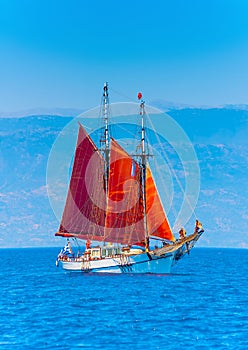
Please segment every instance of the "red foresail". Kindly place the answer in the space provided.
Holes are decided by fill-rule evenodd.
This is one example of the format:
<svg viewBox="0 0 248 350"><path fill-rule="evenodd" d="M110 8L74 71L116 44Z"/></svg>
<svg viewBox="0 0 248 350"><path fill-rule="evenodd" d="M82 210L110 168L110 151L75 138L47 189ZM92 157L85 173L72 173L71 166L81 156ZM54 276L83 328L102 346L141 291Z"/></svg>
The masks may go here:
<svg viewBox="0 0 248 350"><path fill-rule="evenodd" d="M159 196L152 174L151 170L149 166L147 166L146 173L146 199L147 225L149 236L153 236L168 240L173 241L175 240L166 216Z"/></svg>
<svg viewBox="0 0 248 350"><path fill-rule="evenodd" d="M106 205L106 194L104 190L104 176L103 171L104 167L103 158L90 137L80 123L79 128L78 137L72 173L65 207L59 230L59 232L55 234L66 237L73 236L83 239L89 238L102 241L104 234L105 213Z"/></svg>
<svg viewBox="0 0 248 350"><path fill-rule="evenodd" d="M108 195L105 228L105 240L107 241L125 244L131 244L143 240L145 236L143 220L143 211L141 185L140 183L141 175L141 170L137 162L135 162L121 146L113 139L111 140L110 161L108 191Z"/></svg>

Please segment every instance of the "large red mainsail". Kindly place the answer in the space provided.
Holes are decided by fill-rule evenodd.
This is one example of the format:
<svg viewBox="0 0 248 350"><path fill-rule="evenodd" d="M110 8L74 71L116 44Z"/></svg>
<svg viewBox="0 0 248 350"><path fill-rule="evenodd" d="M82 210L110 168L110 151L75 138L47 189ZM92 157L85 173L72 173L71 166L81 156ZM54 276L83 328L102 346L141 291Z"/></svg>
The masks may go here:
<svg viewBox="0 0 248 350"><path fill-rule="evenodd" d="M90 137L80 123L79 128L78 137L72 173L68 191L66 203L59 230L56 235L67 237L77 237L83 239L91 238L102 242L104 235L105 214L106 204L106 194L104 190L104 173L103 175L104 163L103 158Z"/></svg>
<svg viewBox="0 0 248 350"><path fill-rule="evenodd" d="M83 239L88 239L126 244L133 244L144 241L147 235L173 241L175 240L162 206L149 165L146 169L146 210L147 234L144 222L144 207L142 191L142 182L141 180L142 170L138 163L120 146L116 140L111 139L109 172L108 181L108 196L106 196L104 180L104 159L88 134L80 123L76 149L72 173L65 206L59 230L55 235L66 237L77 237Z"/></svg>
<svg viewBox="0 0 248 350"><path fill-rule="evenodd" d="M145 234L143 220L143 210L141 186L141 170L137 162L133 160L127 152L113 139L111 139L109 175L107 209L105 226L105 240L107 241L125 244L132 244L145 238Z"/></svg>

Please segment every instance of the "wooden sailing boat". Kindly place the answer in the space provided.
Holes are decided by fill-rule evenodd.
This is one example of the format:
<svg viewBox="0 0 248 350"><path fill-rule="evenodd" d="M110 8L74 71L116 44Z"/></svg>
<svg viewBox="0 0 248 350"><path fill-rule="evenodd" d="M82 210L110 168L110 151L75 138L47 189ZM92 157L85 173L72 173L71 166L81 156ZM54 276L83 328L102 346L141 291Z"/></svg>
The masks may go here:
<svg viewBox="0 0 248 350"><path fill-rule="evenodd" d="M172 266L187 253L189 252L204 231L199 222L197 221L194 233L187 237L182 233L180 239L176 240L173 234L164 211L148 161L148 156L145 145L145 105L139 92L141 123L141 153L134 158L129 155L120 145L117 141L110 137L108 113L109 107L108 86L105 82L103 95L104 145L103 149L98 149L91 138L80 123L73 167L65 206L59 229L55 236L67 237L68 242L64 249L59 254L57 262L61 262L64 269L84 272L131 273L170 273ZM86 241L86 248L83 254L73 254L69 239ZM161 242L160 247L151 248L150 242L154 239Z"/></svg>

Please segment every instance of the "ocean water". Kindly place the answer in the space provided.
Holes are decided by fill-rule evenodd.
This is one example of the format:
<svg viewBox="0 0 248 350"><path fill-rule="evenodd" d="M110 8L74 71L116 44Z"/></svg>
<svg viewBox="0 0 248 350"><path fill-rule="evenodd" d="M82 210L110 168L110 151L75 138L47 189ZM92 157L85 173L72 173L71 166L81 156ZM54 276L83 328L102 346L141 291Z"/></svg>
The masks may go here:
<svg viewBox="0 0 248 350"><path fill-rule="evenodd" d="M181 260L170 275L100 275L66 272L55 266L55 259L60 249L56 248L40 249L0 249L1 262L0 337L0 349L138 349L228 349L248 349L248 250L237 249L212 249L194 248L190 255Z"/></svg>

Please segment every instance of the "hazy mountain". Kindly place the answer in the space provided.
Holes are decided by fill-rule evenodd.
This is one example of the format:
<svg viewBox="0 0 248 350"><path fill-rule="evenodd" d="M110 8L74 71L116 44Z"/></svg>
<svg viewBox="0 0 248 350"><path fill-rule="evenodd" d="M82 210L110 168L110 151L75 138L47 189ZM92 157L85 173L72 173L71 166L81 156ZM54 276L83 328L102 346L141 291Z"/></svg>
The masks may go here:
<svg viewBox="0 0 248 350"><path fill-rule="evenodd" d="M245 109L225 108L204 109L185 108L181 109L172 109L168 112L186 132L194 144L201 168L201 191L198 206L196 211L199 218L203 221L206 231L198 245L205 246L248 247L248 178L247 174L248 154L247 134L248 130L248 113ZM49 152L58 134L72 117L48 116L31 116L23 118L0 118L0 246L4 247L13 246L35 246L62 245L62 240L53 236L58 226L58 223L53 213L48 200L46 190L46 168Z"/></svg>
<svg viewBox="0 0 248 350"><path fill-rule="evenodd" d="M0 175L0 246L39 246L56 244L52 234L57 228L58 224L53 214L47 196L46 187L46 166L50 150L59 132L66 124L71 119L52 116L35 116L31 117L23 118L0 119L0 138L1 142L0 163L1 174Z"/></svg>
<svg viewBox="0 0 248 350"><path fill-rule="evenodd" d="M200 164L201 172L201 193L198 208L198 212L200 216L206 223L207 229L207 233L203 239L210 245L219 246L227 246L244 247L248 246L248 235L247 231L248 227L248 173L247 169L248 161L248 144L247 140L248 128L248 111L245 110L220 108L207 110L195 109L174 110L169 113L185 130L194 144Z"/></svg>
<svg viewBox="0 0 248 350"><path fill-rule="evenodd" d="M51 115L68 117L69 116L75 117L83 112L81 109L71 108L32 108L34 109L29 109L21 111L11 112L0 112L0 118L21 118L29 116L34 116Z"/></svg>

